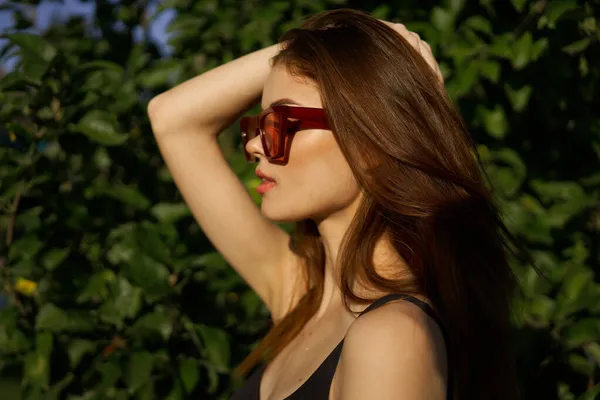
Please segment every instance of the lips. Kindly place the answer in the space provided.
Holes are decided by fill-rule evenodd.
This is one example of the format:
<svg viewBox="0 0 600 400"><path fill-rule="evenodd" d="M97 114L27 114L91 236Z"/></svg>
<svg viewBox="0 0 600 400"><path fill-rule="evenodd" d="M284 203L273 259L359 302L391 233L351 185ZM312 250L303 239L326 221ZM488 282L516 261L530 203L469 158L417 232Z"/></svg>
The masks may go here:
<svg viewBox="0 0 600 400"><path fill-rule="evenodd" d="M269 176L265 174L259 169L257 167L256 171L256 175L260 178L267 181L272 182L276 182L275 179L274 179Z"/></svg>
<svg viewBox="0 0 600 400"><path fill-rule="evenodd" d="M263 195L272 189L276 186L276 181L272 178L265 174L259 169L257 167L256 172L256 174L262 181L258 186L256 189L259 194Z"/></svg>

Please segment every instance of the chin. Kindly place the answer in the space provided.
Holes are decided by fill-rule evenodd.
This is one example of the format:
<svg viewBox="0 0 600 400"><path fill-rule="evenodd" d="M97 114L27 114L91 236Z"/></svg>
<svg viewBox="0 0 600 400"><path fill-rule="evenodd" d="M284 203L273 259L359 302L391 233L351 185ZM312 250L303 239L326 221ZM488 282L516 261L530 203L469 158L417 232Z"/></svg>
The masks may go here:
<svg viewBox="0 0 600 400"><path fill-rule="evenodd" d="M301 212L290 212L291 210L289 206L284 203L272 204L269 200L263 199L261 206L261 213L269 220L275 223L292 223L300 221L309 217Z"/></svg>

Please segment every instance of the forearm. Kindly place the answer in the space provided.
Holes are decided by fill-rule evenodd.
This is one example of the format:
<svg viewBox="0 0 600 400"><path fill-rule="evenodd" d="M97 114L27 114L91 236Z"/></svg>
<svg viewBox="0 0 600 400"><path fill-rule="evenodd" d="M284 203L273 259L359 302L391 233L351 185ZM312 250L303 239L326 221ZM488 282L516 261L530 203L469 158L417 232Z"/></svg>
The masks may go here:
<svg viewBox="0 0 600 400"><path fill-rule="evenodd" d="M266 78L270 71L269 61L278 51L280 45L276 44L266 48L253 52L215 68L184 82L152 99L148 107L148 113L150 117L154 133L158 135L168 134L172 132L183 132L196 131L213 135L217 135L224 129L229 126L244 112L259 100Z"/></svg>

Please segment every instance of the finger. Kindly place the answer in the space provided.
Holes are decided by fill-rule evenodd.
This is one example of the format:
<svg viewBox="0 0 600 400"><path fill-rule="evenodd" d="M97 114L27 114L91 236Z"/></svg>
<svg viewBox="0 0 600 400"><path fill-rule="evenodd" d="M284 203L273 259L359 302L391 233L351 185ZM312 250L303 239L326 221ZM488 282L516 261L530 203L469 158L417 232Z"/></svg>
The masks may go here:
<svg viewBox="0 0 600 400"><path fill-rule="evenodd" d="M394 28L401 36L407 40L412 43L414 36L413 37L414 32L409 31L404 24L399 23L395 24L394 23Z"/></svg>
<svg viewBox="0 0 600 400"><path fill-rule="evenodd" d="M408 30L404 24L400 23L390 23L386 21L382 21L391 27L405 39L416 51L420 53L427 63L433 70L440 81L444 84L444 79L438 64L434 56L430 44L420 38L419 34Z"/></svg>
<svg viewBox="0 0 600 400"><path fill-rule="evenodd" d="M409 31L407 35L405 36L405 40L407 40L412 47L419 52L420 52L419 45L419 40L420 40L414 33Z"/></svg>
<svg viewBox="0 0 600 400"><path fill-rule="evenodd" d="M443 83L443 77L439 68L439 66L435 58L430 50L430 46L424 41L420 41L419 44L420 53L429 66L434 72L440 81Z"/></svg>
<svg viewBox="0 0 600 400"><path fill-rule="evenodd" d="M422 40L419 43L419 49L423 57L426 58L429 63L433 64L432 67L438 64L434 56L431 47L428 43Z"/></svg>
<svg viewBox="0 0 600 400"><path fill-rule="evenodd" d="M437 63L435 59L432 55L425 47L422 43L419 43L419 49L420 53L423 58L432 69L434 70L436 69L436 65Z"/></svg>

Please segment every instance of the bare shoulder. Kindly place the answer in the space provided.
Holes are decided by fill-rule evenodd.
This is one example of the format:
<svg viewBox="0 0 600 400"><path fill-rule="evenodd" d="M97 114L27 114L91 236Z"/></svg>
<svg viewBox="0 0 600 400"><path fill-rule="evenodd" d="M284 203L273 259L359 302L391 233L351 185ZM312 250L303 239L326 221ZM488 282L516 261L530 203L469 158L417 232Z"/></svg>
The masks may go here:
<svg viewBox="0 0 600 400"><path fill-rule="evenodd" d="M419 307L413 303L403 300L397 300L388 303L363 315L355 320L350 327L346 335L348 342L360 341L368 338L375 339L398 338L409 339L413 337L419 341L438 342L442 345L444 345L443 335L439 326L435 320Z"/></svg>
<svg viewBox="0 0 600 400"><path fill-rule="evenodd" d="M363 315L352 323L346 335L338 369L339 374L336 397L346 399L375 398L382 399L403 398L419 400L441 400L445 398L447 374L445 345L442 333L435 320L414 304L406 301L393 301Z"/></svg>

